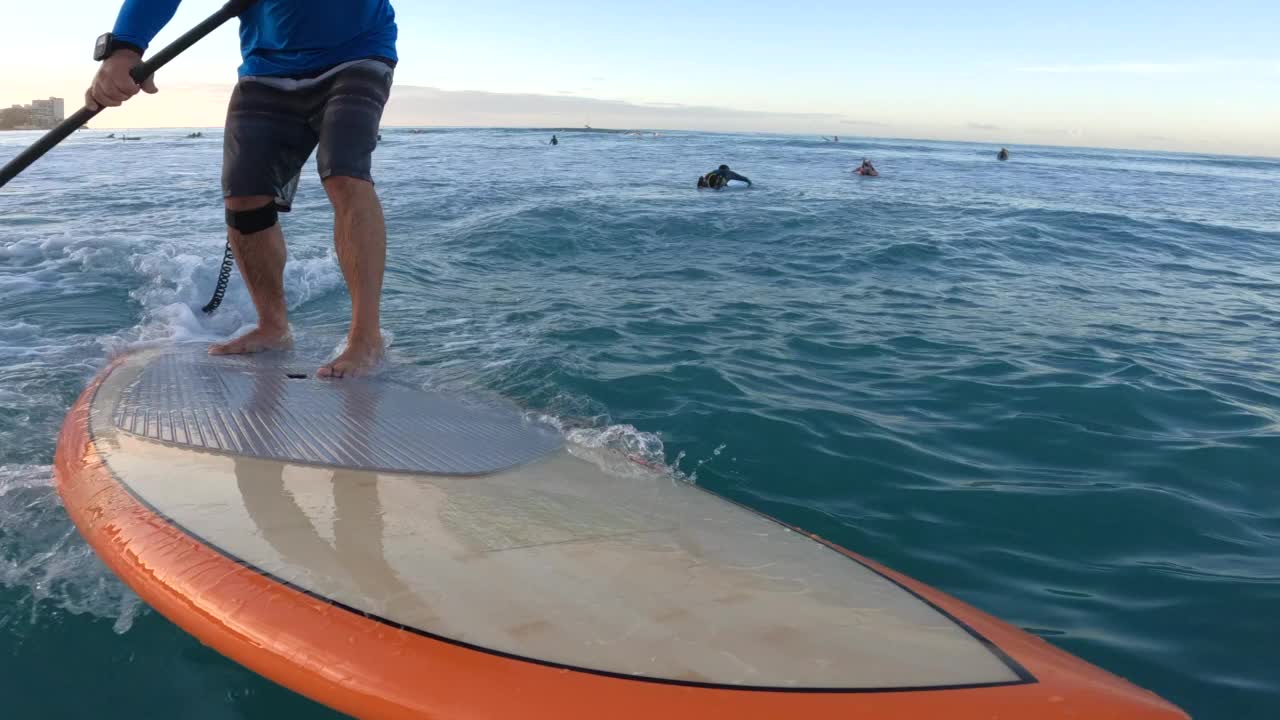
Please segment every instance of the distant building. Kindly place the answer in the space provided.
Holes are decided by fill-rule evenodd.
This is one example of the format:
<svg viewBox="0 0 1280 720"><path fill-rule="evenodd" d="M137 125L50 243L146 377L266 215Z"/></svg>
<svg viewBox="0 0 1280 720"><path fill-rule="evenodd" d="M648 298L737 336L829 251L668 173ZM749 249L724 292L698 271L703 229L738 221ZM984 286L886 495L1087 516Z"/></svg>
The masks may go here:
<svg viewBox="0 0 1280 720"><path fill-rule="evenodd" d="M39 99L33 100L30 106L33 124L39 125L43 129L53 127L65 119L64 108L64 99L55 97L51 97L43 100Z"/></svg>
<svg viewBox="0 0 1280 720"><path fill-rule="evenodd" d="M9 108L0 110L0 129L12 129L16 130L31 129L48 129L52 128L65 119L64 99L55 97L51 97L47 99L36 99L29 105L14 105Z"/></svg>

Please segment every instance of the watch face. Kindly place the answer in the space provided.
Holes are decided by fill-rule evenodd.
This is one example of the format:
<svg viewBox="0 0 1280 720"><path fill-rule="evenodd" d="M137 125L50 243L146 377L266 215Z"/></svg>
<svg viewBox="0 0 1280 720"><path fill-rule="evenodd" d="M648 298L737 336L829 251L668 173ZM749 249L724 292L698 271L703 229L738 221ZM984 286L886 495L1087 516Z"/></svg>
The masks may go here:
<svg viewBox="0 0 1280 720"><path fill-rule="evenodd" d="M105 59L106 52L110 39L110 33L106 33L98 37L95 44L94 55L94 59L100 61Z"/></svg>

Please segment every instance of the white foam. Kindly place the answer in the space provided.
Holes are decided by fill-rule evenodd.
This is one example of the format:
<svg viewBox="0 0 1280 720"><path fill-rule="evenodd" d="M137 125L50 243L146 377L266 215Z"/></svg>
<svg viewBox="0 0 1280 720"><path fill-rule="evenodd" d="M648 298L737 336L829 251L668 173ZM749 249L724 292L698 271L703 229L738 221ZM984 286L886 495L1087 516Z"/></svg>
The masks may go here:
<svg viewBox="0 0 1280 720"><path fill-rule="evenodd" d="M256 325L256 312L242 280L234 271L221 307L209 316L200 311L211 291L210 280L216 278L221 265L221 256L195 256L168 245L148 254L135 256L135 268L147 281L129 294L143 309L141 321L132 331L107 343L109 351L119 351L157 342L209 341L229 337ZM294 258L286 265L285 276L286 299L291 310L342 285L343 280L333 252L329 251L324 257Z"/></svg>
<svg viewBox="0 0 1280 720"><path fill-rule="evenodd" d="M234 271L221 309L209 316L199 311L210 296L222 262L221 245L180 241L162 234L148 234L146 226L131 226L128 234L105 228L91 236L48 227L18 231L33 234L0 242L0 264L21 271L0 273L0 299L21 303L26 298L56 294L84 294L87 289L130 287L129 297L139 305L138 321L127 329L97 338L97 342L109 356L150 344L223 339L256 323L256 312L239 273ZM286 298L291 309L343 286L343 279L332 249L306 251L291 258L285 269ZM59 364L66 353L66 337L57 336L56 328L42 328L20 323L0 327L0 353L7 357L41 355L48 363Z"/></svg>
<svg viewBox="0 0 1280 720"><path fill-rule="evenodd" d="M698 471L706 464L721 456L727 446L722 444L714 449L711 456L697 460L691 472L687 473L680 468L687 455L683 450L668 464L664 445L659 434L641 431L629 424L606 424L605 416L588 419L570 419L548 414L528 413L530 421L552 425L564 434L568 451L575 456L592 462L607 472L627 476L657 472L664 474L675 480L696 484Z"/></svg>
<svg viewBox="0 0 1280 720"><path fill-rule="evenodd" d="M51 467L36 465L0 465L0 534L10 538L0 559L0 584L12 589L25 590L32 625L40 613L52 607L62 611L114 620L114 630L119 633L127 632L143 606L139 598L104 566L76 530L63 510L52 484Z"/></svg>
<svg viewBox="0 0 1280 720"><path fill-rule="evenodd" d="M633 425L612 425L602 428L576 428L568 431L566 436L569 443L585 448L610 450L616 452L633 461L655 466L665 466L665 456L663 443L657 434L639 431Z"/></svg>

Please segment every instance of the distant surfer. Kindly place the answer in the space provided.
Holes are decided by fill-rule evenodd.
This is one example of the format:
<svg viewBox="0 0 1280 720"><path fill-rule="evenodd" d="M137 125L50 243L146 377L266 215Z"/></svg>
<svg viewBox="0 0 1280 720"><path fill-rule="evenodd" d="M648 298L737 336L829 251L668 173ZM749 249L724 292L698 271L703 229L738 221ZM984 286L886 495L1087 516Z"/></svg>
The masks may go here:
<svg viewBox="0 0 1280 720"><path fill-rule="evenodd" d="M557 136L554 133L549 143L553 146L557 146L559 143Z"/></svg>
<svg viewBox="0 0 1280 720"><path fill-rule="evenodd" d="M854 171L857 175L872 177L878 177L879 173L869 159L864 158L861 165Z"/></svg>
<svg viewBox="0 0 1280 720"><path fill-rule="evenodd" d="M318 146L317 168L335 213L334 231L336 254L352 299L352 319L344 351L316 372L319 376L339 378L369 370L381 360L384 350L380 326L380 301L385 264L386 238L384 216L369 172L383 107L389 95L395 63L397 26L390 0L277 0L253 4L240 15L242 66L228 106L224 137L222 180L228 238L257 311L258 325L248 333L209 348L210 354L244 354L292 346L284 288L286 248L277 213L289 211L303 165ZM180 0L124 0L112 33L101 36L94 56L102 62L85 97L88 107L118 106L140 91L157 92L152 79L136 84L128 73L139 64L149 43L173 15Z"/></svg>
<svg viewBox="0 0 1280 720"><path fill-rule="evenodd" d="M823 139L828 142L838 143L839 142L839 138L838 136L834 136L830 138L823 136Z"/></svg>
<svg viewBox="0 0 1280 720"><path fill-rule="evenodd" d="M698 189L722 189L727 186L730 181L735 180L747 183L748 187L752 186L752 180L731 170L728 165L721 164L719 168L699 177L697 185Z"/></svg>
<svg viewBox="0 0 1280 720"><path fill-rule="evenodd" d="M1010 154L1007 148L1002 148L997 155L997 159L1000 161L1008 161Z"/></svg>

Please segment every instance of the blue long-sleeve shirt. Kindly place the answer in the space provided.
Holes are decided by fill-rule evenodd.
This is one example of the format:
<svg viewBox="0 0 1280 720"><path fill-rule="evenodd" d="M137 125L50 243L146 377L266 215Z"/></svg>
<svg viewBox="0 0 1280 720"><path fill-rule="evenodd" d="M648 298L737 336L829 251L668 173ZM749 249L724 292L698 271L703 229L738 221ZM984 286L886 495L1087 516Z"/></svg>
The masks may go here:
<svg viewBox="0 0 1280 720"><path fill-rule="evenodd" d="M239 69L240 76L266 76L303 77L348 61L374 57L397 61L395 46L397 35L394 12L389 0L260 0L240 16L240 34L243 63ZM125 0L112 32L119 39L145 49L158 32L171 20L181 0Z"/></svg>

